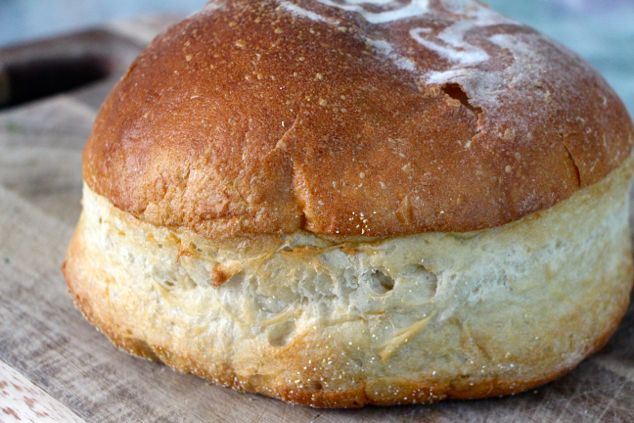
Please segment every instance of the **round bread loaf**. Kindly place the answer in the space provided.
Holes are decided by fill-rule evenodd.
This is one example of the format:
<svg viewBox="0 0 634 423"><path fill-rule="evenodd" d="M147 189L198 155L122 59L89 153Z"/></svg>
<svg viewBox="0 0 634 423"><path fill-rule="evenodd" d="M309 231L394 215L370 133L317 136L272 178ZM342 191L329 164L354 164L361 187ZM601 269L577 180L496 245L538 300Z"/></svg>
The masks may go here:
<svg viewBox="0 0 634 423"><path fill-rule="evenodd" d="M84 154L84 209L63 268L71 292L84 315L122 349L232 387L317 407L350 407L434 402L447 398L477 398L514 393L542 384L570 369L606 342L627 309L633 274L627 198L633 167L634 127L622 103L603 79L577 56L531 29L503 17L476 0L353 1L349 0L219 0L157 37L132 65L101 108Z"/></svg>

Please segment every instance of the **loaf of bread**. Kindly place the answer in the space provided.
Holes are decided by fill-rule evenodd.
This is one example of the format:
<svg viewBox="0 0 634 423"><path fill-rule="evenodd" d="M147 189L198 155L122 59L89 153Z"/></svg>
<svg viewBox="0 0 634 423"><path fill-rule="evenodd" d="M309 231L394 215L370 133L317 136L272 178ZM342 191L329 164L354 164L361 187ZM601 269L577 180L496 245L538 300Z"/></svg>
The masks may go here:
<svg viewBox="0 0 634 423"><path fill-rule="evenodd" d="M353 1L349 0L218 0L156 38L136 60L103 105L85 150L83 211L63 267L71 294L85 317L123 350L234 388L316 407L349 407L422 403L513 394L545 383L568 371L607 342L627 308L633 278L628 196L633 167L634 128L624 106L602 78L582 59L530 28L513 22L474 0Z"/></svg>

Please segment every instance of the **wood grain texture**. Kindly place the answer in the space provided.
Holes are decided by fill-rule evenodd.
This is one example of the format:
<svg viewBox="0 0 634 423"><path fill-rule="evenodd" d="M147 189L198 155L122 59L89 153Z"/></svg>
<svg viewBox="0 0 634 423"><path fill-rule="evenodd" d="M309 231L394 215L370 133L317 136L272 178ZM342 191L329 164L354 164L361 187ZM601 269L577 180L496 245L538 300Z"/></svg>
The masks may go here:
<svg viewBox="0 0 634 423"><path fill-rule="evenodd" d="M16 385L29 387L37 395L39 410L51 410L51 421L70 421L72 417L91 422L201 422L206 421L229 422L380 422L415 421L428 422L545 421L576 422L634 422L634 310L630 310L620 329L606 348L563 379L535 391L509 398L469 402L452 402L426 407L371 408L360 410L316 410L289 405L262 397L241 394L208 384L194 377L175 373L163 366L133 358L116 350L79 315L67 293L59 268L80 207L81 172L80 165L81 149L90 130L96 108L118 75L74 93L53 97L0 112L0 381L17 380ZM170 19L144 19L143 29L137 33L134 24L119 23L99 32L98 42L105 43L123 62ZM10 406L17 414L19 399L0 390L0 408ZM7 413L0 415L0 421L13 421ZM20 414L21 421L29 421L26 410Z"/></svg>
<svg viewBox="0 0 634 423"><path fill-rule="evenodd" d="M4 363L0 362L0 421L17 421L46 423L53 422L62 422L75 423L84 422L65 406L32 383L22 375Z"/></svg>

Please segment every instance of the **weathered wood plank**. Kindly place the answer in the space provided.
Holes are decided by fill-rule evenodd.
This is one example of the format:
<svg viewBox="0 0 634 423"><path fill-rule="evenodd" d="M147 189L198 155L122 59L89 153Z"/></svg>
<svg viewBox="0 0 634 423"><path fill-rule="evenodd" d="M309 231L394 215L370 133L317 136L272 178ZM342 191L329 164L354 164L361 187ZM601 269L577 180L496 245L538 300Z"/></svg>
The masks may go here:
<svg viewBox="0 0 634 423"><path fill-rule="evenodd" d="M81 169L81 150L60 148L9 147L1 150L0 159L0 184L9 190L28 200L32 204L49 215L57 218L67 224L74 224L79 217L82 182Z"/></svg>
<svg viewBox="0 0 634 423"><path fill-rule="evenodd" d="M74 223L79 216L79 199L81 195L81 151L88 135L96 112L88 106L71 97L58 96L47 100L23 106L4 113L0 114L0 185L28 200L37 207L69 224Z"/></svg>
<svg viewBox="0 0 634 423"><path fill-rule="evenodd" d="M0 421L5 422L59 423L65 422L72 423L80 423L85 422L58 401L0 360Z"/></svg>
<svg viewBox="0 0 634 423"><path fill-rule="evenodd" d="M96 114L96 110L68 96L61 95L33 103L29 103L0 113L0 148L15 146L29 146L34 147L38 146L50 148L56 147L81 149L90 133L93 120Z"/></svg>

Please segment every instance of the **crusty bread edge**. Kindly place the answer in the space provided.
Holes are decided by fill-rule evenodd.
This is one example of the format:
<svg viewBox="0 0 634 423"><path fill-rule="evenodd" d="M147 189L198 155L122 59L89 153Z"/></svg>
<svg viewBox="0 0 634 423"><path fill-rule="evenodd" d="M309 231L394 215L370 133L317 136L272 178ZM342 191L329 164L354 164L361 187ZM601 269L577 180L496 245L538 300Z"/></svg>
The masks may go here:
<svg viewBox="0 0 634 423"><path fill-rule="evenodd" d="M261 394L296 404L319 408L360 408L368 405L381 406L421 404L430 404L448 399L467 400L506 396L521 393L548 383L568 373L587 357L603 348L617 329L629 307L629 298L625 298L617 314L608 329L597 337L591 347L578 356L578 360L571 365L553 368L548 375L530 379L507 379L495 378L472 384L458 380L447 380L443 382L422 380L415 383L403 380L395 381L401 397L398 401L391 400L383 401L379 398L373 398L362 383L357 389L345 391L304 391L285 386L272 387L255 385L227 368L222 372L211 374L193 358L167 349L160 345L150 345L142 340L119 333L115 323L98 317L88 300L81 296L76 288L82 281L74 271L71 261L80 259L82 248L77 230L71 239L67 257L61 268L66 280L68 289L77 308L85 318L109 339L114 346L134 356L165 364L178 372L192 374L217 384L237 390Z"/></svg>

